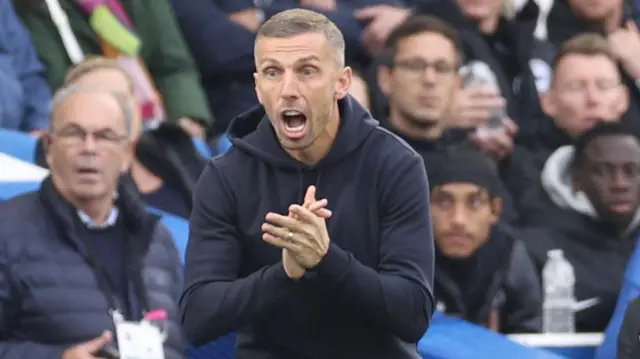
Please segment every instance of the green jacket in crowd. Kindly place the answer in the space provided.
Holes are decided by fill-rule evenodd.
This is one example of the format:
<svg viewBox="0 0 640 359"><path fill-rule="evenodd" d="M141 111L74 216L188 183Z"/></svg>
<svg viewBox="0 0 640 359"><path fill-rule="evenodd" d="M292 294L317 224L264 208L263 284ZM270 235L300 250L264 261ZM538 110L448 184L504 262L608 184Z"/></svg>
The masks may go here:
<svg viewBox="0 0 640 359"><path fill-rule="evenodd" d="M142 45L140 56L146 65L162 97L166 107L168 120L175 121L183 116L204 122L208 128L212 125L213 119L204 93L200 83L200 77L195 65L178 27L168 0L120 0L135 25L136 32L141 39ZM40 59L46 67L50 86L54 91L63 84L66 73L72 65L55 25L52 20L44 0L37 0L36 5L18 12L31 34L32 40ZM102 50L99 40L89 25L87 16L75 5L73 0L59 0L61 6L69 18L70 25L85 55L102 55ZM22 0L13 0L15 6L20 10Z"/></svg>

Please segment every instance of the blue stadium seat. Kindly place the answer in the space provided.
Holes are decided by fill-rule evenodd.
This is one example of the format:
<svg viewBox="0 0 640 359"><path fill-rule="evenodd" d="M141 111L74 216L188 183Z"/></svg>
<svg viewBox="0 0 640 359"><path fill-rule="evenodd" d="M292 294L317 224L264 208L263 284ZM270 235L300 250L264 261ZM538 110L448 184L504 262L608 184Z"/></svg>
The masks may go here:
<svg viewBox="0 0 640 359"><path fill-rule="evenodd" d="M35 151L37 139L26 133L4 129L0 129L0 152L5 153L17 158L21 159L30 163L35 163Z"/></svg>
<svg viewBox="0 0 640 359"><path fill-rule="evenodd" d="M483 358L490 359L566 359L566 357L545 350L527 347L514 342L503 335L490 331L483 327L477 326L456 318L449 317L441 313L436 312L429 330L418 344L418 349L423 359L465 359L472 358L479 359Z"/></svg>

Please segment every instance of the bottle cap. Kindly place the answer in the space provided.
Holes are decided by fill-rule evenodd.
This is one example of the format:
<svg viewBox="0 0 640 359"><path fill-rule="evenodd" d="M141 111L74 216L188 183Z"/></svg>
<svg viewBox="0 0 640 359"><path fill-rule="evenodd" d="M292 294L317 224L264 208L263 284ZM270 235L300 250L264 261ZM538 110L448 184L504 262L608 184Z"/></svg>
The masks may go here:
<svg viewBox="0 0 640 359"><path fill-rule="evenodd" d="M151 321L166 320L168 316L167 312L165 310L159 309L158 310L154 310L147 313L144 317L145 320Z"/></svg>

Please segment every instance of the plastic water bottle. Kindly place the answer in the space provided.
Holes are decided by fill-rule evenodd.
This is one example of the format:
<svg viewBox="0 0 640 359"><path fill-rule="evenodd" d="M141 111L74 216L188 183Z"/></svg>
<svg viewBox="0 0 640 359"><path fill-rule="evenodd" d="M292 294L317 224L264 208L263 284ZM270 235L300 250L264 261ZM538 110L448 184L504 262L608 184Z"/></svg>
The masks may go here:
<svg viewBox="0 0 640 359"><path fill-rule="evenodd" d="M571 333L575 332L574 311L575 295L574 297L575 275L572 264L565 258L562 249L555 249L548 251L548 258L542 272L544 297L543 306L543 332L548 333Z"/></svg>

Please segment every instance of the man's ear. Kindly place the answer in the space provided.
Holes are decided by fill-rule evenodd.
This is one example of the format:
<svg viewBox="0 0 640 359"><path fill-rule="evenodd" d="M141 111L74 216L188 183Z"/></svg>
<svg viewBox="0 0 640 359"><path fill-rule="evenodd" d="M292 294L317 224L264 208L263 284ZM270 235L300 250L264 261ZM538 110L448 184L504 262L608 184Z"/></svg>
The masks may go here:
<svg viewBox="0 0 640 359"><path fill-rule="evenodd" d="M257 72L255 72L253 73L254 83L254 89L258 100L261 105L263 103L262 100L260 92L258 89L258 80L259 82L258 76L259 76Z"/></svg>
<svg viewBox="0 0 640 359"><path fill-rule="evenodd" d="M40 138L45 157L45 160L49 168L52 168L53 164L53 160L50 151L52 140L52 136L48 133L44 133Z"/></svg>
<svg viewBox="0 0 640 359"><path fill-rule="evenodd" d="M352 81L353 73L350 67L346 66L342 71L342 73L339 78L336 84L335 90L335 94L336 100L342 99L348 94Z"/></svg>
<svg viewBox="0 0 640 359"><path fill-rule="evenodd" d="M123 160L122 163L121 172L125 173L129 171L133 162L133 161L135 154L135 142L131 141L127 142Z"/></svg>
<svg viewBox="0 0 640 359"><path fill-rule="evenodd" d="M378 86L385 97L387 97L391 94L391 70L388 66L384 65L380 65L377 69L377 77L376 75Z"/></svg>
<svg viewBox="0 0 640 359"><path fill-rule="evenodd" d="M557 108L555 102L553 98L554 94L553 93L554 89L549 89L549 90L539 95L540 101L541 106L544 113L551 118L555 118L557 112Z"/></svg>
<svg viewBox="0 0 640 359"><path fill-rule="evenodd" d="M574 168L570 170L571 178L572 189L574 193L581 192L584 188L582 181L581 182L582 175L579 170Z"/></svg>
<svg viewBox="0 0 640 359"><path fill-rule="evenodd" d="M502 198L498 197L493 197L495 198L490 199L491 206L491 210L493 215L492 224L496 224L499 220L503 212L503 202Z"/></svg>

